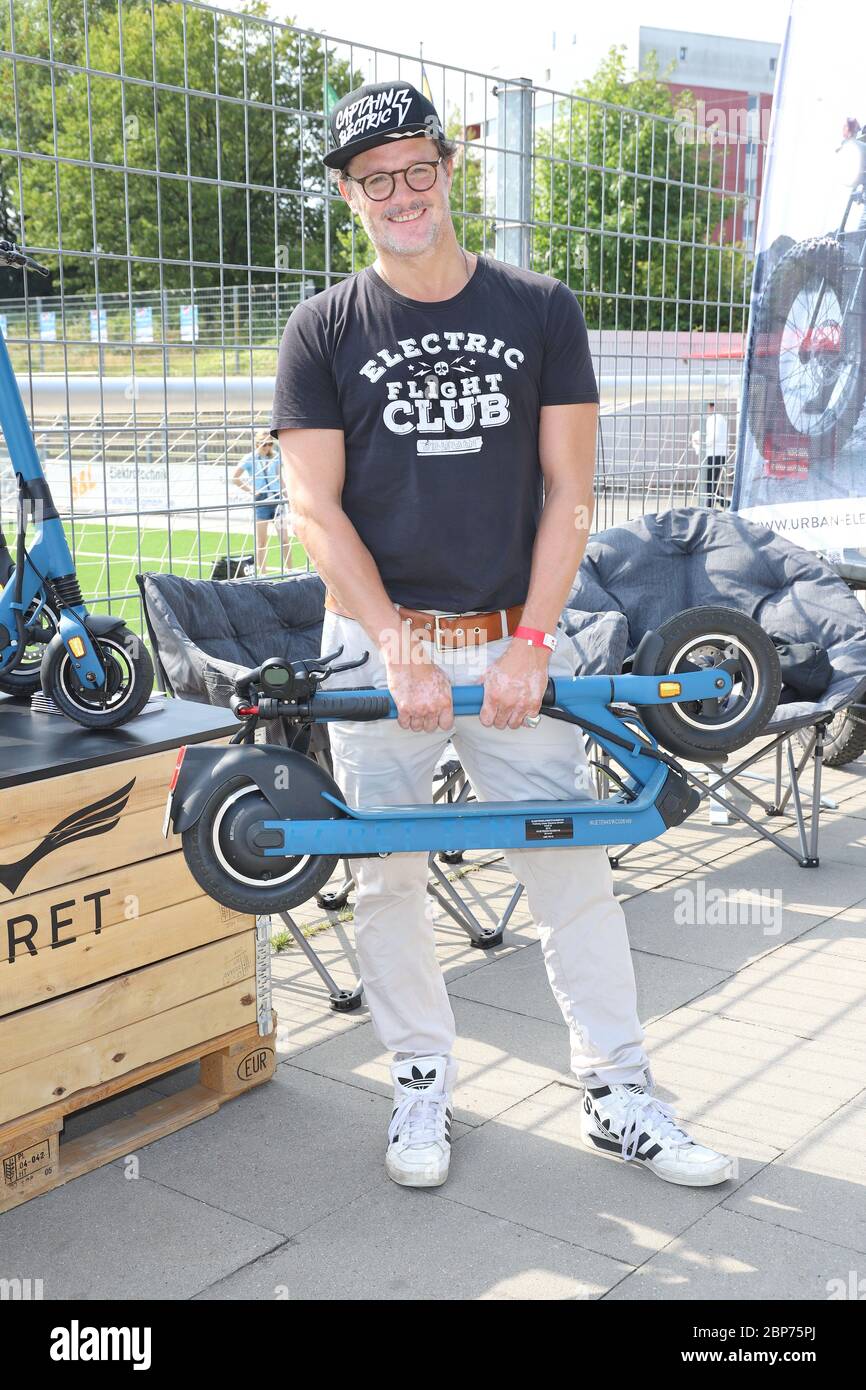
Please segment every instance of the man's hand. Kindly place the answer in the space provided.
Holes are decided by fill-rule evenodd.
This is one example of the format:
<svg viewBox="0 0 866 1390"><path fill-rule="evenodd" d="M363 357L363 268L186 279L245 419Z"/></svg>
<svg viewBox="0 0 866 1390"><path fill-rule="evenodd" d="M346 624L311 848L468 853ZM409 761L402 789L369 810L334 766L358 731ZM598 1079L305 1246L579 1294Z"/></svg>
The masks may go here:
<svg viewBox="0 0 866 1390"><path fill-rule="evenodd" d="M502 656L487 669L482 678L485 689L484 701L479 715L482 725L516 729L522 726L525 719L538 714L548 681L549 649L542 647L535 647L521 639L514 639Z"/></svg>
<svg viewBox="0 0 866 1390"><path fill-rule="evenodd" d="M398 722L401 727L415 731L434 732L437 728L449 729L453 726L454 720L451 686L442 670L416 646L410 659L386 661L387 683L398 710Z"/></svg>

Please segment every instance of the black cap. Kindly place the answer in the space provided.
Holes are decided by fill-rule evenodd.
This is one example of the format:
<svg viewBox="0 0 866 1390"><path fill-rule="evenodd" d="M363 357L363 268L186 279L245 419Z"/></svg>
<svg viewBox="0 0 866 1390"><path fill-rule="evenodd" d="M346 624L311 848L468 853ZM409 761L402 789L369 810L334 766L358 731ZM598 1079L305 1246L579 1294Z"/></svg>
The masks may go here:
<svg viewBox="0 0 866 1390"><path fill-rule="evenodd" d="M335 147L324 156L324 164L330 168L341 169L358 153L402 138L424 136L431 139L444 138L444 132L438 115L431 101L408 82L392 81L364 85L340 99L330 112L329 121L332 141Z"/></svg>

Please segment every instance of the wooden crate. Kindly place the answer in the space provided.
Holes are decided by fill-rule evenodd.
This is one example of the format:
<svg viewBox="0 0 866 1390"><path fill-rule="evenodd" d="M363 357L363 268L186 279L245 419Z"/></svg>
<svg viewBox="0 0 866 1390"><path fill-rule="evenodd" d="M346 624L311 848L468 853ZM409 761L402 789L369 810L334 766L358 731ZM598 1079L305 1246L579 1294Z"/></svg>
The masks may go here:
<svg viewBox="0 0 866 1390"><path fill-rule="evenodd" d="M217 1110L225 1100L270 1078L274 1069L274 1019L270 1008L267 942L257 942L255 919L227 911L202 894L187 868L177 838L163 839L161 829L167 787L176 758L175 748L146 752L139 743L134 757L122 756L79 770L66 766L57 774L0 790L0 1212ZM64 1117L194 1061L200 1062L198 1084L78 1139L61 1142ZM68 738L87 740L88 734L69 725ZM182 717L183 702L174 702L173 720Z"/></svg>

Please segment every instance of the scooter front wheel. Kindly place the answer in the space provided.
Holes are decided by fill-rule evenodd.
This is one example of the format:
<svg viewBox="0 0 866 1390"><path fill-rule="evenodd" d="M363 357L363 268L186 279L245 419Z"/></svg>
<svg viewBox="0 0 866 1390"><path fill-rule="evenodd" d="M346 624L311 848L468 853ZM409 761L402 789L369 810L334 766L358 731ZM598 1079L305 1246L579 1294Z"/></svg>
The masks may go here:
<svg viewBox="0 0 866 1390"><path fill-rule="evenodd" d="M133 719L145 705L153 689L154 673L149 653L140 638L124 626L93 640L107 675L106 685L100 688L83 686L78 679L62 638L58 634L47 647L41 669L42 688L66 716L85 727L96 729L114 728Z"/></svg>
<svg viewBox="0 0 866 1390"><path fill-rule="evenodd" d="M677 674L716 668L730 673L734 685L728 696L637 707L647 729L672 755L699 763L723 757L758 738L776 708L781 690L781 674L778 656L771 639L751 618L734 610L711 605L686 610L657 628L658 648L649 648L644 660L638 650L633 669L636 674L674 678Z"/></svg>
<svg viewBox="0 0 866 1390"><path fill-rule="evenodd" d="M334 873L338 857L329 855L267 856L263 852L274 833L263 830L262 821L277 819L276 813L258 786L242 777L228 779L209 799L196 822L182 833L182 845L186 863L199 886L218 903L237 912L264 915L293 909L317 893Z"/></svg>

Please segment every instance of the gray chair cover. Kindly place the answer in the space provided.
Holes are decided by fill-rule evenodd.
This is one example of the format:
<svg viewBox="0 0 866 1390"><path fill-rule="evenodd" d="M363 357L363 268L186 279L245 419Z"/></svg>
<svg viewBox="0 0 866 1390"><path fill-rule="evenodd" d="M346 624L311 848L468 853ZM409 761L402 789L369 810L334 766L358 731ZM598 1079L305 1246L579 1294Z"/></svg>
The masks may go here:
<svg viewBox="0 0 866 1390"><path fill-rule="evenodd" d="M277 581L259 580L232 581L190 580L163 573L147 573L138 577L151 634L172 693L179 698L227 706L233 690L232 679L239 669L254 666L271 657L295 660L318 655L323 621L325 586L315 573Z"/></svg>
<svg viewBox="0 0 866 1390"><path fill-rule="evenodd" d="M627 625L627 654L632 654L644 633L691 606L712 605L734 608L754 619L769 636L793 642L815 642L827 650L833 669L832 681L818 702L799 700L780 703L765 732L775 734L812 724L861 698L866 690L866 614L843 580L818 556L731 512L681 507L607 529L590 539L567 608L623 616ZM612 643L607 657L615 660L616 647Z"/></svg>
<svg viewBox="0 0 866 1390"><path fill-rule="evenodd" d="M564 630L576 649L577 659L575 674L581 676L616 673L620 671L627 654L629 633L626 616L619 612L585 612L568 606L562 613L561 620Z"/></svg>

